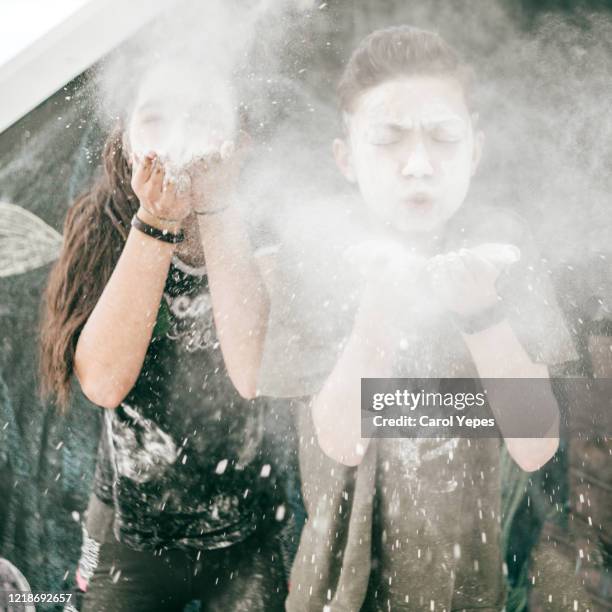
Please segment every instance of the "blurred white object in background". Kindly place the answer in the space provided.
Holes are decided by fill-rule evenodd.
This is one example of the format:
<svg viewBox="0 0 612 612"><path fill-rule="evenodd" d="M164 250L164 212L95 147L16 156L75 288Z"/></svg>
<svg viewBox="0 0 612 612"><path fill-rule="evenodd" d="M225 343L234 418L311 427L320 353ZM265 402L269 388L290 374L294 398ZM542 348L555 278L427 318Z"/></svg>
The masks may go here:
<svg viewBox="0 0 612 612"><path fill-rule="evenodd" d="M6 277L23 273L45 265L55 260L59 253L62 243L62 236L39 217L19 206L5 202L0 202L0 277Z"/></svg>

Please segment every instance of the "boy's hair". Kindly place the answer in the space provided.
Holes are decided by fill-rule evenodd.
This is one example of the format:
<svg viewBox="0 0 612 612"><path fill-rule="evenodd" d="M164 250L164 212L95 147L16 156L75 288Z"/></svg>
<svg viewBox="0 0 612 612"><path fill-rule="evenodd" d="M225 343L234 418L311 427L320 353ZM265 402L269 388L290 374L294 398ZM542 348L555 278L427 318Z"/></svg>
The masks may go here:
<svg viewBox="0 0 612 612"><path fill-rule="evenodd" d="M338 87L339 105L342 112L351 113L354 109L354 104L361 93L391 79L403 76L423 75L446 76L456 79L463 88L466 103L470 108L474 76L472 68L461 61L458 55L439 34L405 25L376 30L363 39L351 56L340 80Z"/></svg>

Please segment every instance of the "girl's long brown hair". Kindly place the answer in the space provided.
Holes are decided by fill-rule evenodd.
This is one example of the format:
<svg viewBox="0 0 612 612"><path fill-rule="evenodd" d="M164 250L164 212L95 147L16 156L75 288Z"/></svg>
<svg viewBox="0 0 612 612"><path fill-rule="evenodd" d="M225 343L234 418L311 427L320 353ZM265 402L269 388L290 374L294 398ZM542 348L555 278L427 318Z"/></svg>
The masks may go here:
<svg viewBox="0 0 612 612"><path fill-rule="evenodd" d="M89 191L77 199L68 211L64 226L64 243L59 257L51 271L43 298L41 325L40 359L41 397L55 400L61 411L65 412L69 404L75 352L78 337L104 289L118 260L126 240L132 218L138 207L138 201L131 187L131 170L124 152L121 127L117 126L106 141L102 155L103 171Z"/></svg>

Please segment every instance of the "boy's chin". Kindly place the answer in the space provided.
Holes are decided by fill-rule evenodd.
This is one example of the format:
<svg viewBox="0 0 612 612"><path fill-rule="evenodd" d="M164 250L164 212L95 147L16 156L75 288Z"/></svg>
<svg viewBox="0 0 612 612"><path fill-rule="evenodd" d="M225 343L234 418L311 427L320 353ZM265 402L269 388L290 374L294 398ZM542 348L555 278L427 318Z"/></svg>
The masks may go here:
<svg viewBox="0 0 612 612"><path fill-rule="evenodd" d="M446 219L440 215L438 211L432 210L424 212L403 212L394 219L391 224L397 231L406 234L426 234L434 232L438 229L445 223Z"/></svg>
<svg viewBox="0 0 612 612"><path fill-rule="evenodd" d="M399 207L396 211L395 217L390 223L398 232L409 234L430 234L440 230L454 215L461 207L461 205L453 206L445 206L435 203L427 207L417 209L413 207L408 208L404 207Z"/></svg>

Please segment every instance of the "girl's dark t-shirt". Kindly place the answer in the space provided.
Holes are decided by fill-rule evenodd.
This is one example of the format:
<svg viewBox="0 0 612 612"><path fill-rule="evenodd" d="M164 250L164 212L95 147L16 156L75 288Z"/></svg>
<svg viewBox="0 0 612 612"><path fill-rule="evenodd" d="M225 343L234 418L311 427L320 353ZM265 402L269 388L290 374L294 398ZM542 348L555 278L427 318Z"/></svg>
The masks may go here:
<svg viewBox="0 0 612 612"><path fill-rule="evenodd" d="M214 325L211 298L204 270L193 270L175 261L169 273L152 339L139 377L133 389L116 410L106 410L93 491L102 501L115 506L115 536L122 542L137 550L148 550L169 547L188 549L217 549L242 541L262 525L283 521L284 512L276 470L264 451L266 404L261 400L245 400L236 391L227 374Z"/></svg>

